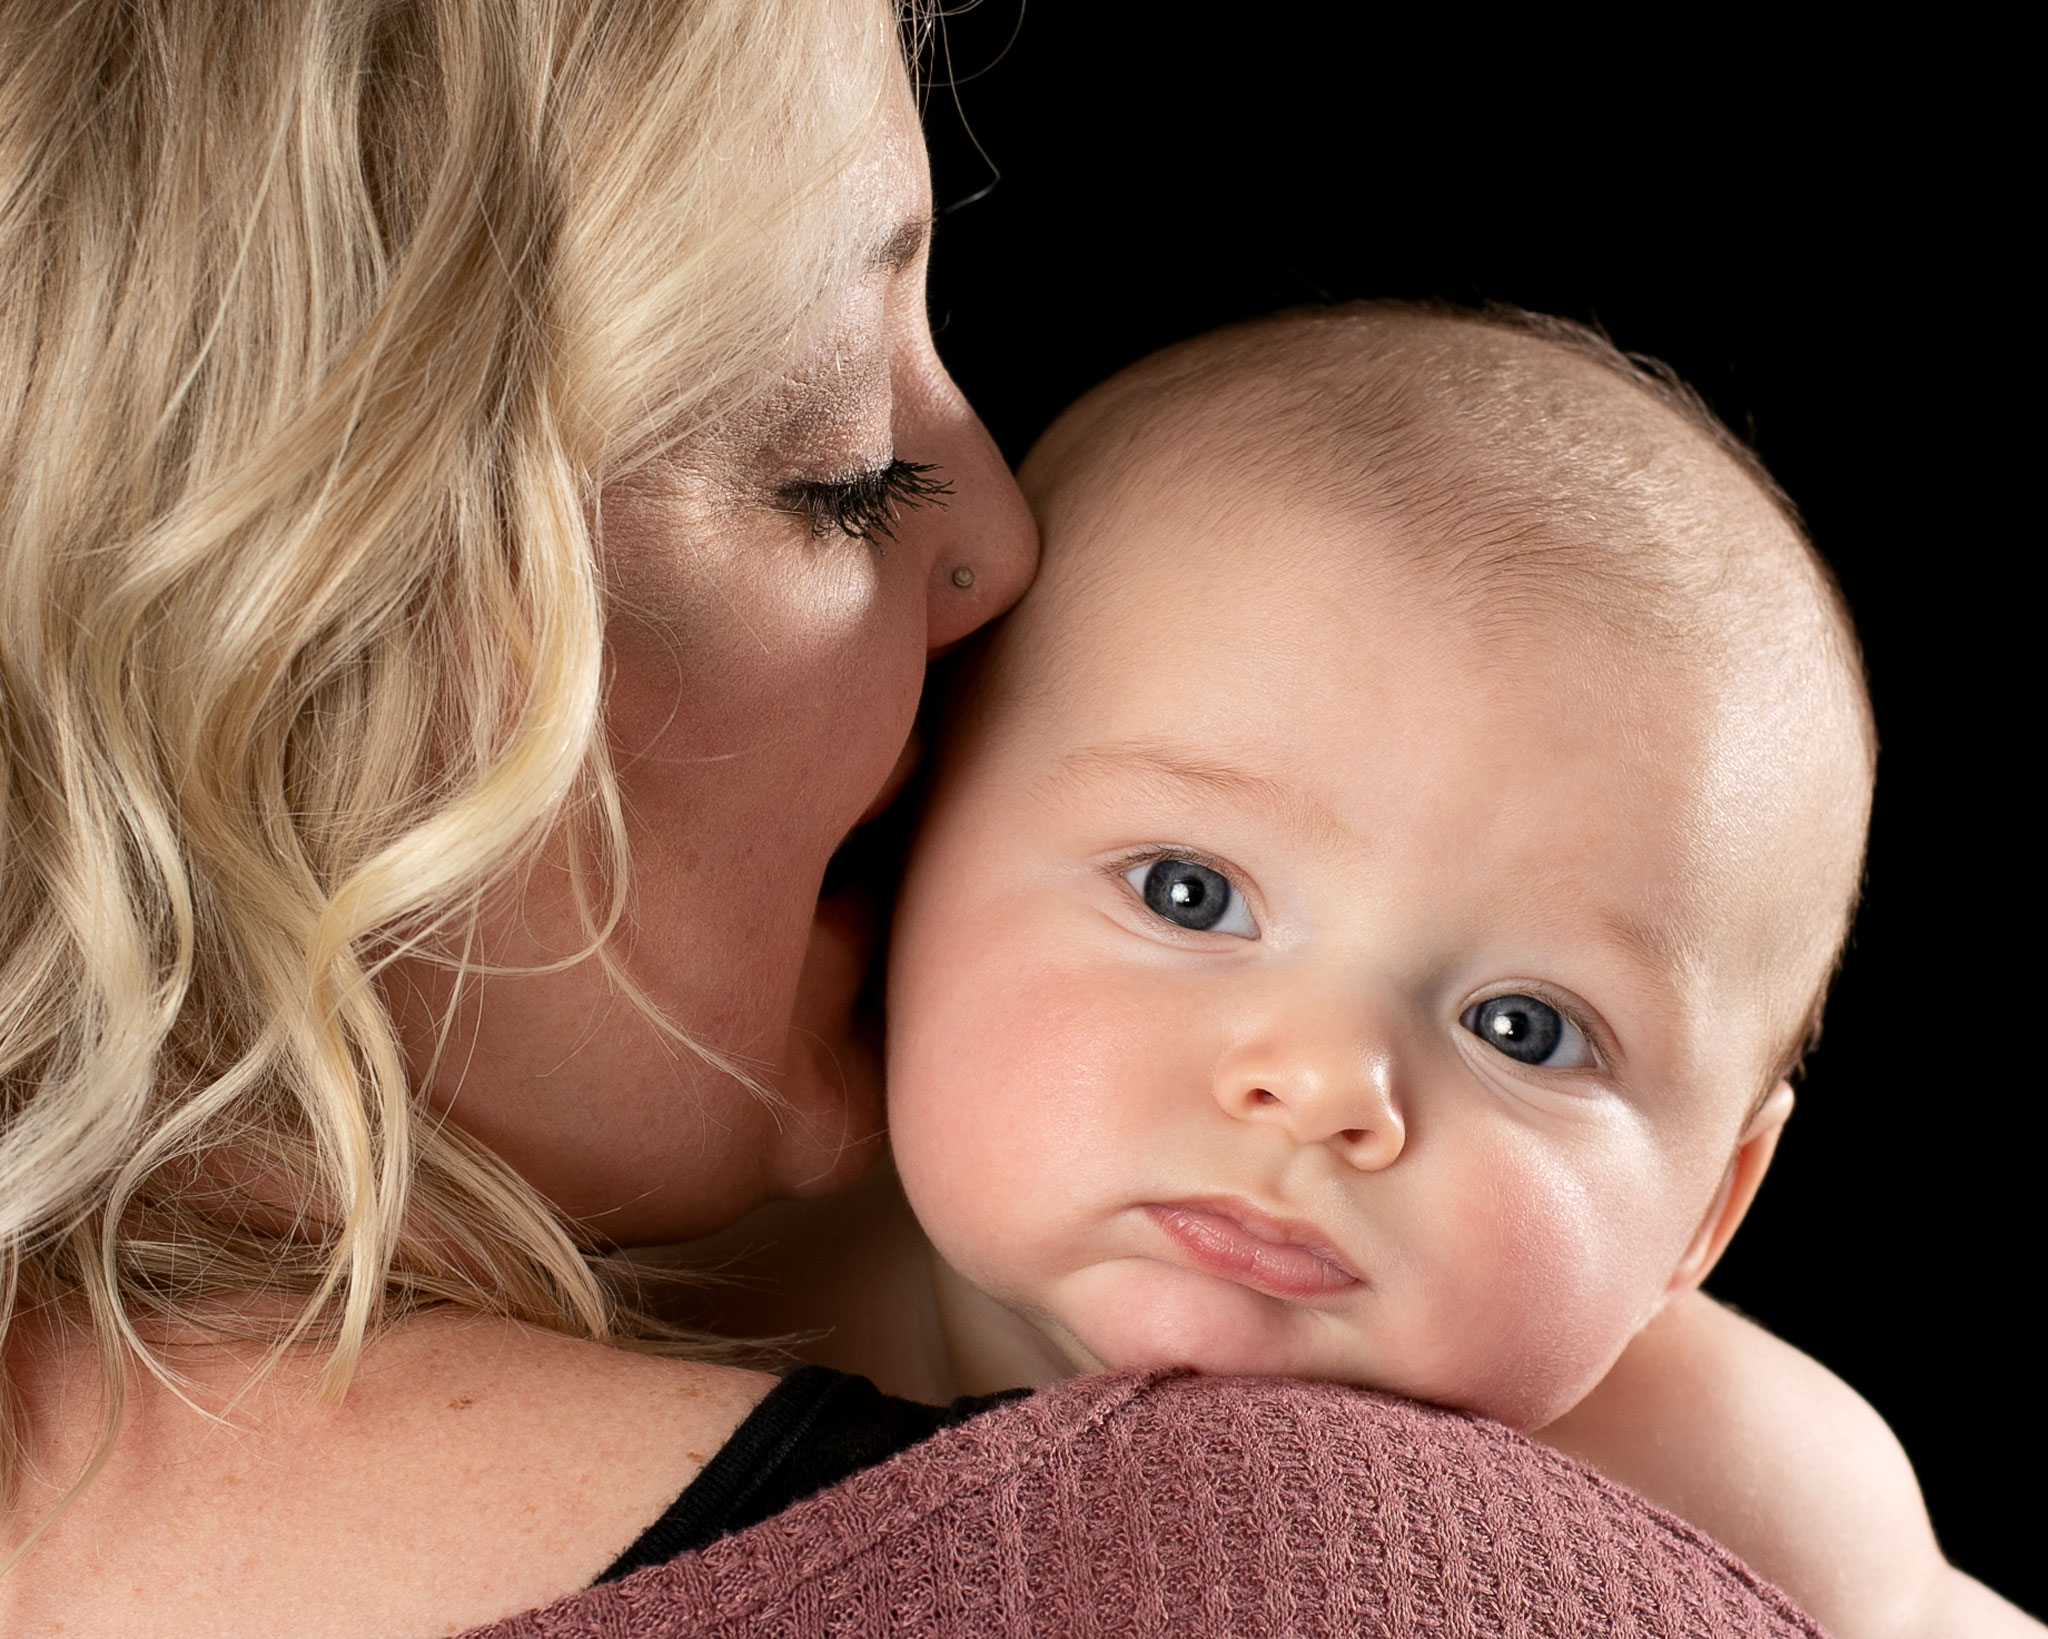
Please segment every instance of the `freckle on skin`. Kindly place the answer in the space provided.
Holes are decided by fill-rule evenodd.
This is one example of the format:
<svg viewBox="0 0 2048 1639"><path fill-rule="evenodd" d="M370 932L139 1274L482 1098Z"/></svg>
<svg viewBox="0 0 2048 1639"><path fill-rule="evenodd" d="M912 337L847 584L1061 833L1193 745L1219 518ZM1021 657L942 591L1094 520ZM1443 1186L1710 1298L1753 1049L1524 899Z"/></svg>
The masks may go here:
<svg viewBox="0 0 2048 1639"><path fill-rule="evenodd" d="M474 1403L472 1397L464 1395L456 1397L449 1402L449 1409L459 1411L467 1409Z"/></svg>

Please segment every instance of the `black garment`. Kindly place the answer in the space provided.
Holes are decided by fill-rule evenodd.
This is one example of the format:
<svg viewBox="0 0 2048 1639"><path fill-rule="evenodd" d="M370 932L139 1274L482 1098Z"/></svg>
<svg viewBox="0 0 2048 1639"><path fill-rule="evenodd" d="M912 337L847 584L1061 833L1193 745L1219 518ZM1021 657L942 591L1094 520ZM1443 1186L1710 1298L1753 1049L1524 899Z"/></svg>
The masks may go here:
<svg viewBox="0 0 2048 1639"><path fill-rule="evenodd" d="M802 1366L783 1379L756 1407L667 1510L596 1581L613 1581L645 1566L662 1563L776 1514L796 1502L980 1412L1030 1392L1022 1389L956 1399L948 1407L931 1406L883 1394L866 1378L816 1366Z"/></svg>

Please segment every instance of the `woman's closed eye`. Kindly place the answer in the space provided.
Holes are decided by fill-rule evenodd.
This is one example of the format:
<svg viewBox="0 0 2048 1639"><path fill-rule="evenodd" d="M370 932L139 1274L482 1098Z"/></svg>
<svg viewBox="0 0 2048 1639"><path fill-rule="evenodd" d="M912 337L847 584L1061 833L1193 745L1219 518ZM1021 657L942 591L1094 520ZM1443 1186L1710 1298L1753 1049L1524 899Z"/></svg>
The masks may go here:
<svg viewBox="0 0 2048 1639"><path fill-rule="evenodd" d="M1492 997L1472 1005L1459 1019L1463 1027L1498 1052L1522 1064L1552 1070L1589 1068L1599 1062L1584 1031L1557 1008L1529 994L1513 993Z"/></svg>
<svg viewBox="0 0 2048 1639"><path fill-rule="evenodd" d="M1257 938L1259 931L1242 894L1224 873L1190 859L1169 856L1145 861L1124 871L1122 875L1153 915L1176 927L1190 931L1223 933L1242 938Z"/></svg>
<svg viewBox="0 0 2048 1639"><path fill-rule="evenodd" d="M885 464L844 478L828 480L805 479L786 482L775 492L781 509L807 519L814 538L834 533L861 540L891 539L899 510L934 504L943 505L954 489L950 480L932 476L940 470L935 465L894 459Z"/></svg>

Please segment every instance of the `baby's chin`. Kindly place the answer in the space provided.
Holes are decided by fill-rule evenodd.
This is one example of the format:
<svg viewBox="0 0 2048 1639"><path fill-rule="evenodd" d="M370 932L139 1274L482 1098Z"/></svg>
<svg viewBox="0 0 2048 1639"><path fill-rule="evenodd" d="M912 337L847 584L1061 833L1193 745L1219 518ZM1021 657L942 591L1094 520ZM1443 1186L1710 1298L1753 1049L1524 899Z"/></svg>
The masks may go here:
<svg viewBox="0 0 2048 1639"><path fill-rule="evenodd" d="M1554 1418L1577 1397L1510 1362L1495 1362L1502 1369L1458 1372L1449 1363L1418 1360L1370 1333L1354 1306L1370 1299L1350 1298L1341 1306L1318 1307L1276 1298L1212 1275L1140 1258L1097 1265L1068 1279L1058 1293L1056 1330L1065 1334L1064 1350L1077 1371L1189 1369L1212 1375L1277 1376L1342 1384L1450 1407L1528 1431Z"/></svg>
<svg viewBox="0 0 2048 1639"><path fill-rule="evenodd" d="M1210 1374L1291 1376L1375 1387L1358 1371L1362 1349L1348 1348L1341 1317L1273 1297L1209 1274L1143 1259L1101 1264L1069 1279L1055 1307L1059 1326L1078 1347L1067 1348L1078 1370L1190 1369Z"/></svg>

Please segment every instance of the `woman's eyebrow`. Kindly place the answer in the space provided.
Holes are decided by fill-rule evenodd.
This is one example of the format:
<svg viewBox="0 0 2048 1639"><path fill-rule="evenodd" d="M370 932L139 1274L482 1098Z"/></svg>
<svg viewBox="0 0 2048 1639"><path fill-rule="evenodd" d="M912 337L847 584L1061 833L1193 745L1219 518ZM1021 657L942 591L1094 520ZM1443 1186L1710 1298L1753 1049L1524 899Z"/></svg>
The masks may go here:
<svg viewBox="0 0 2048 1639"><path fill-rule="evenodd" d="M1227 801L1264 812L1294 830L1328 844L1357 847L1359 838L1325 807L1288 783L1219 762L1191 757L1171 747L1148 741L1123 741L1087 747L1066 754L1044 782L1053 787L1081 784L1096 778L1136 779L1139 783L1177 795Z"/></svg>
<svg viewBox="0 0 2048 1639"><path fill-rule="evenodd" d="M911 265L923 251L931 236L935 219L930 213L902 221L874 251L869 258L870 265L884 268L893 273Z"/></svg>

